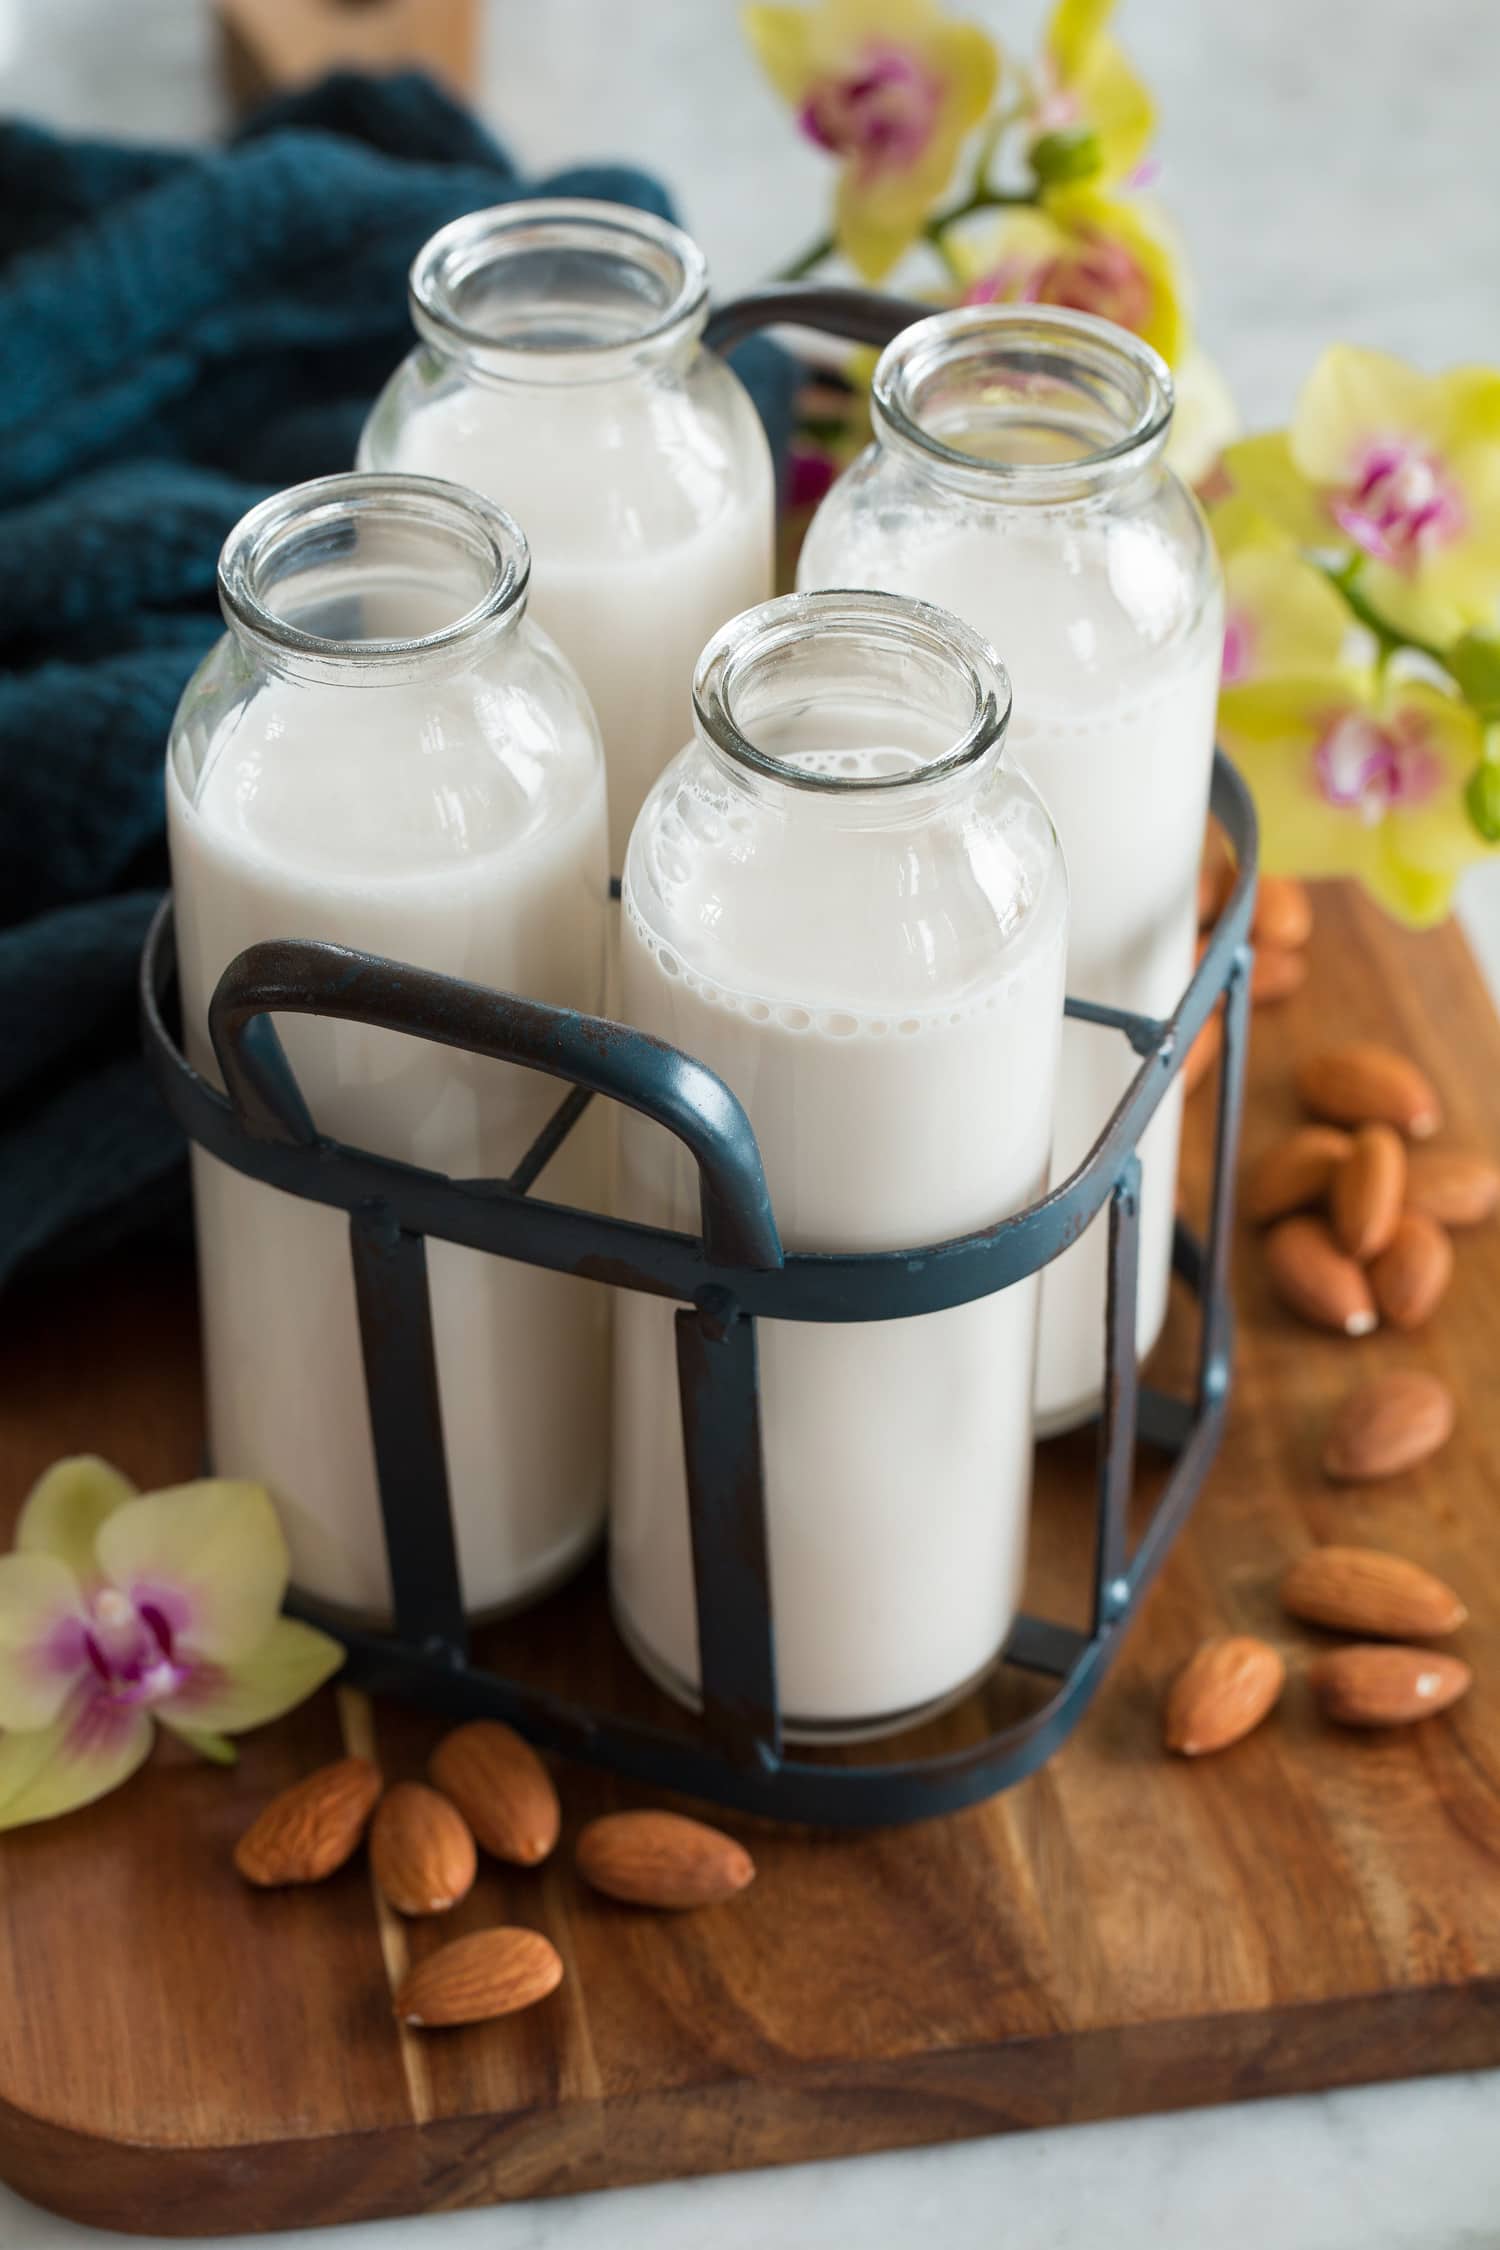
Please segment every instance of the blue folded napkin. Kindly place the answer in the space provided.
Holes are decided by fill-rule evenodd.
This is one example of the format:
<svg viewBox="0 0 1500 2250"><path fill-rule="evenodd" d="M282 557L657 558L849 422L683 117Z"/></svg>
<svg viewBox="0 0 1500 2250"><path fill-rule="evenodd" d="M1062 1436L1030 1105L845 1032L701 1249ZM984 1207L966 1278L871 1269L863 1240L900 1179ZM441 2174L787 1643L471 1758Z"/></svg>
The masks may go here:
<svg viewBox="0 0 1500 2250"><path fill-rule="evenodd" d="M145 925L166 877L161 770L169 722L185 679L221 628L213 588L218 549L235 520L270 488L349 466L368 405L410 343L404 280L413 255L431 232L471 208L538 194L599 197L673 216L663 189L633 168L588 165L526 183L488 133L425 78L340 76L265 109L225 149L201 153L65 139L24 123L0 126L0 1284L25 1265L86 1255L182 1218L184 1150L138 1059L133 975ZM780 455L791 419L791 363L759 341L735 356Z"/></svg>

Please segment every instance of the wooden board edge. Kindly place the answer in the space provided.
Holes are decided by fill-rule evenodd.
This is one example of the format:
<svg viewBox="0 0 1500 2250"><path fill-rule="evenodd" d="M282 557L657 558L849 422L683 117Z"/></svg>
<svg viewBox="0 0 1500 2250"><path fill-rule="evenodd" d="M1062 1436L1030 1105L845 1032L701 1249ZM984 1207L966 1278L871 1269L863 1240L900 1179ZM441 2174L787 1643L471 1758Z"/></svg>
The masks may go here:
<svg viewBox="0 0 1500 2250"><path fill-rule="evenodd" d="M808 2064L777 2078L684 2086L669 2093L491 2117L481 2115L298 2141L210 2148L121 2143L32 2116L0 2096L0 2177L22 2197L75 2222L132 2234L191 2236L274 2231L451 2210L843 2157L1500 2065L1500 1978L1462 1985L1206 2019L1113 2027L1076 2035L900 2058L878 2065Z"/></svg>

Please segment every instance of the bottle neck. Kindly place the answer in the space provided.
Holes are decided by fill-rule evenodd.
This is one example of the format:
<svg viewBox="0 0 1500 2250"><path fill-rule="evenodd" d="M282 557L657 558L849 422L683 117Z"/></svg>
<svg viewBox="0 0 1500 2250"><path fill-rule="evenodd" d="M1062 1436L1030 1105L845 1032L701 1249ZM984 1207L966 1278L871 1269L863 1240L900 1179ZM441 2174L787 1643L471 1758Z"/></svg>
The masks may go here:
<svg viewBox="0 0 1500 2250"><path fill-rule="evenodd" d="M349 473L315 480L270 497L239 522L222 551L219 567L219 598L229 629L260 663L286 676L346 686L385 684L467 666L514 626L525 611L530 562L527 541L512 517L480 496L442 480L396 474Z"/></svg>
<svg viewBox="0 0 1500 2250"><path fill-rule="evenodd" d="M845 828L914 822L971 793L1001 760L1011 703L1008 676L991 648L948 612L892 594L835 590L782 597L736 617L707 645L694 676L696 730L733 790L787 817L821 819Z"/></svg>
<svg viewBox="0 0 1500 2250"><path fill-rule="evenodd" d="M1094 316L1053 308L979 306L945 312L911 326L888 347L877 366L871 403L877 433L939 483L973 498L1015 506L1072 504L1118 490L1157 467L1174 411L1172 382L1164 361L1139 338Z"/></svg>
<svg viewBox="0 0 1500 2250"><path fill-rule="evenodd" d="M602 202L558 199L508 205L469 214L437 233L420 252L410 272L410 304L416 329L432 349L485 382L549 387L616 381L686 364L697 349L708 311L708 275L703 255L682 231L650 214Z"/></svg>

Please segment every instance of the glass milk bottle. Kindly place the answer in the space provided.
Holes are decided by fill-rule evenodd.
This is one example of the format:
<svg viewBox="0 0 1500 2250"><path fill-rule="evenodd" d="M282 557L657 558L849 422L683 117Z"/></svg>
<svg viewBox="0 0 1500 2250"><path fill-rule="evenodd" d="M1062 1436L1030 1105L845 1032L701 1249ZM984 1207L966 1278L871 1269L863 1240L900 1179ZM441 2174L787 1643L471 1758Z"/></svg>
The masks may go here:
<svg viewBox="0 0 1500 2250"><path fill-rule="evenodd" d="M692 667L711 632L773 589L774 485L769 449L755 409L734 373L699 342L708 311L708 277L702 255L684 233L655 217L607 203L555 199L470 213L437 233L411 269L411 313L422 340L377 401L361 442L360 465L441 474L488 493L519 515L532 546L534 613L578 669L601 721L609 779L611 868L619 873L632 824L646 791L689 732Z"/></svg>
<svg viewBox="0 0 1500 2250"><path fill-rule="evenodd" d="M226 964L253 942L288 937L333 941L551 1002L595 1011L602 1000L608 909L604 771L597 726L575 673L526 615L528 553L518 525L489 502L434 480L348 475L300 486L256 507L229 538L220 563L220 597L229 629L184 691L167 756L167 800L186 1052L196 1068L218 1081L206 1025L208 1002ZM385 1616L390 1606L345 1216L254 1181L193 1150L211 1456L217 1472L264 1480L279 1506L300 1591L363 1616ZM605 1500L608 1350L606 1293L582 1282L433 1240L428 1257L440 1393L466 1606L478 1613L526 1601L566 1574L598 1535ZM464 1176L506 1174L559 1101L548 1077L364 1025L284 1016L277 1026L319 1130L385 1156ZM598 1134L573 1134L545 1174L543 1192L599 1209L605 1187Z"/></svg>
<svg viewBox="0 0 1500 2250"><path fill-rule="evenodd" d="M1048 813L1003 755L1010 688L992 651L952 616L879 593L830 593L777 600L734 621L705 650L694 681L696 736L648 797L627 853L622 920L624 1016L710 1065L743 1101L758 1136L782 1238L788 1250L885 1250L929 1244L986 1226L1037 1198L1047 1175L1063 982L1067 885ZM997 1656L1018 1605L1030 1498L1036 1279L924 1318L846 1325L760 1322L759 1343L771 1587L780 1699L793 1733L838 1737L896 1727L955 1696ZM671 1303L629 1292L617 1310L612 1577L617 1618L628 1644L661 1685L690 1701L699 1676ZM622 1207L631 1216L696 1232L697 1181L679 1142L633 1114L621 1125Z"/></svg>
<svg viewBox="0 0 1500 2250"><path fill-rule="evenodd" d="M1194 499L1161 458L1173 407L1170 377L1159 357L1130 333L1081 312L987 306L944 313L912 326L883 353L873 385L874 443L822 503L803 548L799 584L884 586L948 606L1007 650L1016 691L1012 743L1055 818L1069 868L1072 905L1068 990L1092 1001L1159 1016L1174 1007L1194 967L1196 879L1210 777L1222 633L1220 586L1211 541ZM1102 1398L1107 1218L1102 1213L1085 1238L1045 1273L1038 1370L1038 1428L1044 1433L1085 1420ZM1088 1152L1139 1064L1119 1033L1070 1021L1063 1034L1053 1181L1063 1180ZM1160 1335L1168 1298L1181 1087L1171 1093L1143 1140L1138 1335L1143 1353Z"/></svg>

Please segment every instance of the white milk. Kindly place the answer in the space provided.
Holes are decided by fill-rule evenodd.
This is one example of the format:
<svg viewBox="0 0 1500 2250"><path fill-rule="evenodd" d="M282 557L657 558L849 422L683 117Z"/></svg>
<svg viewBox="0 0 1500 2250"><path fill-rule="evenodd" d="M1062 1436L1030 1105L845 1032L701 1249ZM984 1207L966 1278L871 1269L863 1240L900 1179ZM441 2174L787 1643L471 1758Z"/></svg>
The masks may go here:
<svg viewBox="0 0 1500 2250"><path fill-rule="evenodd" d="M1149 523L1095 525L1087 508L1041 512L1016 508L953 521L906 522L900 540L854 543L816 518L803 551L799 585L877 583L951 609L1005 650L1015 692L1010 744L1054 816L1068 866L1071 902L1067 990L1094 1001L1156 1016L1171 1011L1193 971L1196 922L1196 875L1207 805L1221 645L1219 604L1210 601L1198 629L1171 654L1150 645L1170 628L1180 575ZM1096 1409L1102 1390L1108 1212L1043 1277L1037 1396L1038 1430L1064 1429ZM1063 1032L1052 1182L1066 1178L1091 1148L1140 1064L1121 1034L1070 1021ZM1138 1338L1143 1353L1157 1340L1166 1314L1182 1096L1176 1088L1143 1138Z"/></svg>
<svg viewBox="0 0 1500 2250"><path fill-rule="evenodd" d="M362 441L361 463L444 477L484 492L523 523L532 551L531 614L576 666L600 721L608 769L610 866L618 874L643 796L690 731L692 669L706 641L726 620L770 595L772 581L774 492L768 448L749 400L741 391L734 400L737 455L727 459L674 394L634 377L628 381L535 387L512 384L437 390L390 435L378 417Z"/></svg>
<svg viewBox="0 0 1500 2250"><path fill-rule="evenodd" d="M694 856L717 816L701 795L669 809L675 767L649 802L628 859L623 937L624 1016L709 1063L741 1098L755 1127L786 1248L876 1251L940 1241L986 1225L1035 1199L1046 1179L1062 980L1066 890L1045 814L1016 779L1006 822L929 843L903 824L841 852L826 799L803 795L769 834L728 806L718 848ZM795 1734L871 1732L959 1693L998 1653L1019 1603L1029 1505L1036 1286L1033 1280L967 1306L884 1324L758 1323L771 1580L781 1704ZM629 1643L664 1684L689 1697L699 1677L671 1303L630 1293L617 1310L612 1566L617 1615ZM631 1215L697 1232L697 1177L677 1142L634 1117L622 1129L624 1209ZM893 769L898 753L859 753L860 713L846 709L839 723L803 710L786 732L845 775ZM678 952L642 924L647 830L674 897Z"/></svg>
<svg viewBox="0 0 1500 2250"><path fill-rule="evenodd" d="M483 670L424 684L337 692L271 678L218 728L194 804L169 759L168 810L188 1057L218 1082L206 1034L206 1005L222 969L251 942L289 936L331 940L562 1004L597 1006L602 989L606 895L604 781L585 713L560 751L545 738L558 698L556 658L533 650L518 693L496 698ZM300 1590L354 1611L383 1615L390 1605L344 1214L273 1191L194 1151L211 1453L217 1472L262 1478L278 1501ZM562 1575L596 1537L606 1495L607 1295L591 1285L433 1241L428 1253L443 1420L466 1606L476 1611L520 1601ZM509 1170L566 1091L553 1079L375 1029L284 1016L277 1025L319 1129L359 1147L459 1175L497 1176ZM580 1128L547 1170L540 1193L602 1208L601 1137ZM562 757L577 783L566 806L542 769ZM487 756L499 716L505 757ZM537 695L537 666L553 681Z"/></svg>

